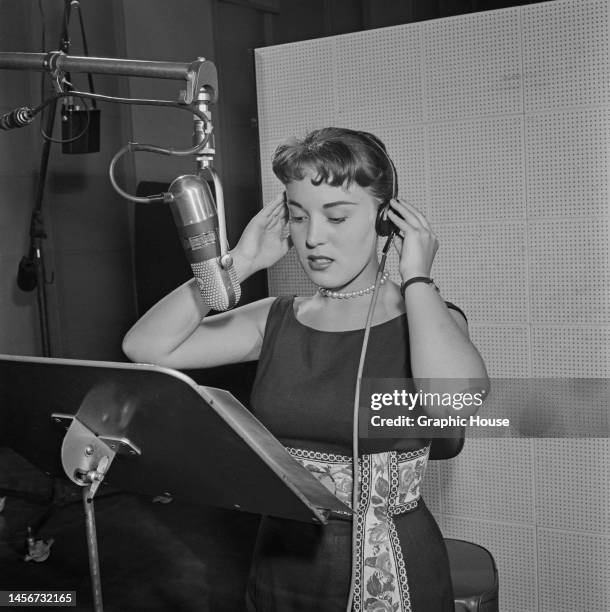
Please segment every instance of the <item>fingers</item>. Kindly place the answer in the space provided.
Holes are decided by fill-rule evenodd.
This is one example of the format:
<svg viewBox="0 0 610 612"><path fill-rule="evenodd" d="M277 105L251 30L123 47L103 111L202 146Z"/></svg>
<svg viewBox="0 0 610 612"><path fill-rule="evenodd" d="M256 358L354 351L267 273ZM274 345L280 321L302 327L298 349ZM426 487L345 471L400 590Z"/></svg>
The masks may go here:
<svg viewBox="0 0 610 612"><path fill-rule="evenodd" d="M275 210L281 207L284 203L284 192L277 195L264 205L263 209Z"/></svg>
<svg viewBox="0 0 610 612"><path fill-rule="evenodd" d="M410 221L407 214L402 212L398 215L393 209L389 209L387 214L389 219L395 224L402 233L409 231L417 231L421 227L419 223L415 224L412 218ZM398 234L401 238L403 237L399 234Z"/></svg>
<svg viewBox="0 0 610 612"><path fill-rule="evenodd" d="M289 225L287 217L281 214L272 215L267 221L266 228L272 229L279 225L284 229L289 229Z"/></svg>
<svg viewBox="0 0 610 612"><path fill-rule="evenodd" d="M407 224L415 228L420 227L430 230L430 226L425 216L416 208L410 204L397 199L392 199L390 202L391 207L403 217ZM389 212L393 212L391 208ZM394 218L392 220L396 222Z"/></svg>
<svg viewBox="0 0 610 612"><path fill-rule="evenodd" d="M287 207L285 206L283 193L273 199L266 205L267 209L267 227L271 229L280 224L283 230L287 229L289 216Z"/></svg>
<svg viewBox="0 0 610 612"><path fill-rule="evenodd" d="M287 208L284 204L283 193L272 199L264 205L257 215L259 219L265 223L274 222L278 219L283 219L287 220L288 216Z"/></svg>

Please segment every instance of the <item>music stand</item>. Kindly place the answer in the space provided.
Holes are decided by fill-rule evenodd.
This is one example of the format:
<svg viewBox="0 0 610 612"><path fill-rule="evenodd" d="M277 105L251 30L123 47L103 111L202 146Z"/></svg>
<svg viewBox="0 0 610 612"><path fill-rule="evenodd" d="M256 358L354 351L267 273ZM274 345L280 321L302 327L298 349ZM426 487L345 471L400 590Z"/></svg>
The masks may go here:
<svg viewBox="0 0 610 612"><path fill-rule="evenodd" d="M229 392L216 388L199 386L187 376L177 371L152 365L50 358L0 355L0 427L9 446L49 475L65 476L82 487L86 518L89 558L95 610L102 610L93 498L101 482L107 482L123 490L153 496L164 495L199 503L321 524L327 523L330 514L349 515L352 511L294 459L276 438Z"/></svg>

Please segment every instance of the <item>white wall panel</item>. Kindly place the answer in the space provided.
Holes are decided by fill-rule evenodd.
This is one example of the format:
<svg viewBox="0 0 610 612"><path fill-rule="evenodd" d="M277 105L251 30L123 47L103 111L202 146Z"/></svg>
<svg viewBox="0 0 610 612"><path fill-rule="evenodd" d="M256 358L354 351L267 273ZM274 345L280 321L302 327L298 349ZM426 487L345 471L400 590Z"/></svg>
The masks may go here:
<svg viewBox="0 0 610 612"><path fill-rule="evenodd" d="M469 329L470 337L482 356L487 366L489 376L493 378L506 378L511 377L520 378L527 377L530 371L529 326L523 325L492 325L470 324Z"/></svg>
<svg viewBox="0 0 610 612"><path fill-rule="evenodd" d="M470 121L452 122L428 125L427 130L429 156L430 222L455 222L491 219L522 218L525 214L525 182L523 168L523 118L518 116Z"/></svg>
<svg viewBox="0 0 610 612"><path fill-rule="evenodd" d="M276 178L272 171L272 160L274 152L278 146L284 142L285 138L277 139L261 140L260 147L260 152L261 166L263 170L261 179L262 195L262 199L264 204L268 203L275 197L282 193L284 189L283 185Z"/></svg>
<svg viewBox="0 0 610 612"><path fill-rule="evenodd" d="M458 515L477 519L530 524L533 522L533 508L530 501L533 483L532 460L530 454L530 439L517 439L467 438L462 451L454 460L444 462L441 468L441 511L448 515Z"/></svg>
<svg viewBox="0 0 610 612"><path fill-rule="evenodd" d="M532 330L532 360L533 372L534 376L581 377L585 378L604 377L610 377L610 326L604 327L587 327L575 328L551 326L539 327L535 326Z"/></svg>
<svg viewBox="0 0 610 612"><path fill-rule="evenodd" d="M608 580L610 573L610 536L601 537L595 533L591 535L544 529L540 529L538 533L540 612L572 612L576 610L591 612L607 612L610 608L610 584Z"/></svg>
<svg viewBox="0 0 610 612"><path fill-rule="evenodd" d="M429 214L428 206L427 183L426 151L424 129L423 125L413 126L402 126L398 129L393 129L387 125L375 131L375 132L383 141L396 167L399 191L399 197L415 206L419 210L425 214Z"/></svg>
<svg viewBox="0 0 610 612"><path fill-rule="evenodd" d="M609 176L608 169L610 145L610 109L604 108L588 110L557 111L532 114L526 118L526 162L528 215L532 217L606 215L610 212L609 201Z"/></svg>
<svg viewBox="0 0 610 612"><path fill-rule="evenodd" d="M512 395L496 405L504 413L509 411L515 426L522 432L542 439L534 441L542 444L548 438L568 438L576 440L587 446L590 440L610 435L610 413L608 407L610 400L610 380L597 378L555 378L534 378L521 382L525 389L519 394L522 398L520 404L515 404ZM598 488L586 488L596 497L600 492ZM561 469L558 463L556 468Z"/></svg>
<svg viewBox="0 0 610 612"><path fill-rule="evenodd" d="M522 323L527 322L527 294L523 289L527 279L526 238L526 226L523 222L455 224L435 224L434 229L439 238L440 246L434 263L433 276L437 280L443 296L461 307L472 322L483 322Z"/></svg>
<svg viewBox="0 0 610 612"><path fill-rule="evenodd" d="M334 87L336 102L336 117L340 126L362 126L358 129L380 130L387 129L389 116L393 125L402 127L422 121L421 70L421 61L418 29L399 26L384 29L381 36L378 29L343 36L336 47L334 60L336 75Z"/></svg>
<svg viewBox="0 0 610 612"><path fill-rule="evenodd" d="M419 27L422 39L424 94L424 109L428 121L452 120L460 118L521 112L522 108L522 96L519 76L521 65L519 41L519 8L423 22Z"/></svg>
<svg viewBox="0 0 610 612"><path fill-rule="evenodd" d="M534 324L606 324L610 323L610 222L607 218L586 219L533 220L528 227L530 261L531 301L531 319Z"/></svg>
<svg viewBox="0 0 610 612"><path fill-rule="evenodd" d="M610 441L606 439L594 439L546 439L533 441L536 458L535 470L536 494L536 510L539 526L550 528L594 532L610 536L610 482L607 471L607 462L610 455ZM590 491L598 491L599 495L591 496Z"/></svg>
<svg viewBox="0 0 610 612"><path fill-rule="evenodd" d="M608 33L609 25L609 5L607 0L560 0L522 8L523 38L523 58L525 110L530 111L610 103L610 50Z"/></svg>
<svg viewBox="0 0 610 612"><path fill-rule="evenodd" d="M257 95L259 114L259 128L261 142L303 133L314 128L331 125L336 117L334 102L334 91L336 84L335 68L333 59L334 39L328 38L296 44L256 50Z"/></svg>

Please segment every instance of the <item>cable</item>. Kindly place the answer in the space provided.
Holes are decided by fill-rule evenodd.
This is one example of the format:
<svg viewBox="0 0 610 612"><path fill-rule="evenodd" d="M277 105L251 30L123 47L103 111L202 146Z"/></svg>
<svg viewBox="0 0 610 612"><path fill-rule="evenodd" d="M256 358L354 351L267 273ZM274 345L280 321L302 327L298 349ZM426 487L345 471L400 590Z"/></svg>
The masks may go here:
<svg viewBox="0 0 610 612"><path fill-rule="evenodd" d="M128 98L123 98L70 90L71 91L60 92L53 95L31 110L32 117L38 114L47 106L57 99L70 96L108 102L114 102L122 104L147 105L154 106L171 107L187 111L195 115L204 122L206 128L209 124L209 120L207 116L194 105L188 105L173 101L163 100ZM134 147L130 150L145 150L156 153L179 156L185 156L196 154L206 146L212 131L211 129L204 140L196 146L190 149L185 150L167 149L153 145L138 145L138 143L129 143L143 148L136 148Z"/></svg>
<svg viewBox="0 0 610 612"><path fill-rule="evenodd" d="M352 563L348 602L346 612L352 612L353 598L356 576L356 560L357 552L356 548L359 514L359 472L358 468L359 446L359 411L361 382L372 321L382 277L386 264L387 254L394 237L394 231L388 237L382 251L382 256L377 271L374 290L368 310L357 375L353 411L352 450L353 458L352 467L353 473L352 496L352 509L353 513L352 528Z"/></svg>
<svg viewBox="0 0 610 612"><path fill-rule="evenodd" d="M207 126L209 122L207 116L194 105L189 105L173 101L164 100L129 98L125 98L95 94L88 92L82 92L75 90L57 92L42 102L42 103L32 109L33 116L39 113L56 99L70 96L123 104L146 105L167 107L171 107L187 111L197 116Z"/></svg>
<svg viewBox="0 0 610 612"><path fill-rule="evenodd" d="M85 56L89 56L88 47L85 31L84 20L81 7L80 2L74 2L73 5L78 11L79 20L84 54ZM90 92L95 93L92 73L88 72L87 74ZM97 101L93 100L93 109L97 108L96 102Z"/></svg>
<svg viewBox="0 0 610 612"><path fill-rule="evenodd" d="M143 203L162 202L167 203L171 200L170 195L165 193L152 196L140 197L134 196L124 191L118 184L114 175L114 170L117 162L125 153L141 151L170 155L184 156L198 153L201 150L206 146L212 134L212 127L202 142L190 150L182 151L167 150L159 147L131 142L120 149L113 157L109 166L109 176L112 186L122 197L136 203Z"/></svg>
<svg viewBox="0 0 610 612"><path fill-rule="evenodd" d="M190 105L170 100L145 99L135 98L127 98L97 94L89 92L71 91L69 92L64 92L60 95L69 95L80 96L96 100L126 104L164 106L168 106L190 111L195 114L207 124L208 120L205 114L198 110L195 105Z"/></svg>
<svg viewBox="0 0 610 612"><path fill-rule="evenodd" d="M188 105L177 102L164 100L126 98L114 97L73 90L66 93L62 93L61 96L72 96L122 104L147 105L177 108L192 113L202 120L207 129L209 124L209 120L207 116L194 105ZM211 133L211 129L205 139L195 147L186 150L166 149L153 145L137 145L140 147L148 147L134 150L145 150L152 152L163 154L179 156L186 156L195 154L204 148L208 143Z"/></svg>
<svg viewBox="0 0 610 612"><path fill-rule="evenodd" d="M114 169L119 159L127 152L142 151L146 151L146 148L139 148L146 146L130 142L119 150L113 157L109 166L109 179L114 189L124 198L130 201L138 203L166 202L167 198L167 194L158 194L151 196L140 197L131 195L122 189L118 184L114 174Z"/></svg>
<svg viewBox="0 0 610 612"><path fill-rule="evenodd" d="M146 203L162 201L167 202L167 196L163 194L145 197L132 196L119 187L114 175L114 170L117 162L125 153L142 151L174 156L187 156L194 155L202 151L207 145L214 129L210 124L208 117L194 105L187 105L177 102L166 100L123 98L73 90L56 93L31 110L31 116L33 117L54 101L60 98L73 96L83 100L88 99L125 104L159 106L176 108L187 111L196 116L203 121L206 131L205 139L192 148L183 150L168 149L154 145L130 142L119 150L112 158L109 168L109 176L113 187L122 197L137 203ZM78 136L66 141L58 141L50 138L43 131L43 136L54 142L70 142L82 136L83 131Z"/></svg>

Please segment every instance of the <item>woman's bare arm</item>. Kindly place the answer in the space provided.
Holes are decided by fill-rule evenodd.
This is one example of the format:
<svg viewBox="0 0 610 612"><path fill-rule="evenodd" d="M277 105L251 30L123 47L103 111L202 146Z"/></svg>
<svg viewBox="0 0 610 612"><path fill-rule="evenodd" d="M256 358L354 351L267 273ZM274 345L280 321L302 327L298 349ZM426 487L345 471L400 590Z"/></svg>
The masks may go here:
<svg viewBox="0 0 610 612"><path fill-rule="evenodd" d="M257 359L259 355L267 317L273 298L267 298L206 318L210 308L202 300L196 280L192 279L171 292L141 317L128 332L123 341L123 351L133 361L157 364L178 369L204 368ZM282 197L278 197L262 209L249 223L232 253L239 283L255 272L268 267L284 256L290 247L287 226L287 214Z"/></svg>
<svg viewBox="0 0 610 612"><path fill-rule="evenodd" d="M150 363L177 369L205 368L257 359L259 355L267 316L273 298L266 298L229 311L205 318L210 309L201 300L196 280L192 279L176 289L149 310L129 331L123 341L123 351L132 361Z"/></svg>

